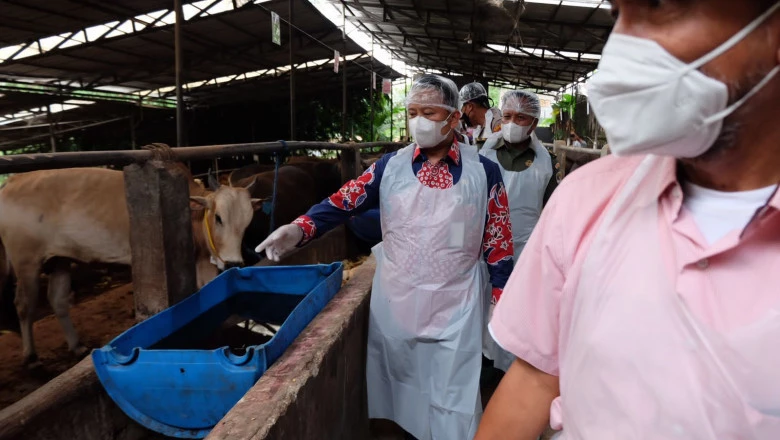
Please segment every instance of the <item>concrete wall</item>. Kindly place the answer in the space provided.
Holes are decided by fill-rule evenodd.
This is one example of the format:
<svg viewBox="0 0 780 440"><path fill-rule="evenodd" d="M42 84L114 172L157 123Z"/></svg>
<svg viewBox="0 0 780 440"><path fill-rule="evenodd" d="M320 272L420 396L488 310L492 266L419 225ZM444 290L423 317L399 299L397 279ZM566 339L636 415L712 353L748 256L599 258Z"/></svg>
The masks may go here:
<svg viewBox="0 0 780 440"><path fill-rule="evenodd" d="M354 272L353 277L305 330L279 361L269 369L251 391L214 431L210 438L349 439L367 439L364 372L368 299L374 267L372 259ZM92 361L89 357L18 402L0 411L0 440L155 440L167 438L145 429L124 415L105 392L94 371ZM347 255L348 243L343 227L339 227L280 263L285 264L306 264L343 260Z"/></svg>

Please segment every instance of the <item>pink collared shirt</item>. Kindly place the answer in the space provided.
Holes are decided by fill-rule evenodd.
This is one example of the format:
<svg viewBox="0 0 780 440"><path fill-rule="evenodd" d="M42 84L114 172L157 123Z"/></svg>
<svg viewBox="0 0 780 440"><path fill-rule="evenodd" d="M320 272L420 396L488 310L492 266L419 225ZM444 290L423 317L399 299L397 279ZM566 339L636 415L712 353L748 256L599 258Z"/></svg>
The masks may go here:
<svg viewBox="0 0 780 440"><path fill-rule="evenodd" d="M502 347L544 372L554 375L566 375L559 367L566 357L569 331L573 318L573 297L579 282L582 265L594 235L610 205L643 158L620 158L609 156L578 170L563 181L548 203L506 286L490 323L491 334ZM655 200L659 207L658 225L672 237L671 244L662 246L661 253L677 274L675 287L700 321L715 330L725 332L749 325L762 317L768 308L780 302L780 190L776 192L764 207L758 210L749 224L741 231L735 231L709 246L690 215L682 207L683 192L677 180L675 160L667 159L653 172L661 173L660 185L656 187L640 186L634 196L649 201ZM552 422L560 421L559 405L553 405ZM648 233L649 240L658 235Z"/></svg>

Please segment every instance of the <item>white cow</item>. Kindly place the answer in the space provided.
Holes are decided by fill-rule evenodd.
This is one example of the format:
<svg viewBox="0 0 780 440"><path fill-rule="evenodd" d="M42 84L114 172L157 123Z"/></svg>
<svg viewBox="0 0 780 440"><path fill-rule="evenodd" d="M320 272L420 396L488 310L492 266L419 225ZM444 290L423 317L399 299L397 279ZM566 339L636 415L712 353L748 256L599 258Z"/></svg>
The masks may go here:
<svg viewBox="0 0 780 440"><path fill-rule="evenodd" d="M20 323L25 365L38 365L32 333L32 326L39 290L39 276L45 263L53 262L49 278L48 299L63 329L69 349L77 355L83 355L87 350L80 342L69 315L68 296L71 288L70 261L130 264L129 217L126 203L124 177L121 171L93 168L75 168L71 169L37 171L11 176L0 190L0 290L12 272L17 276L15 304ZM195 183L190 177L190 204L196 260L197 284L199 288L218 274L218 270L243 264L241 245L243 234L263 199L251 199L247 188L216 186L210 191Z"/></svg>

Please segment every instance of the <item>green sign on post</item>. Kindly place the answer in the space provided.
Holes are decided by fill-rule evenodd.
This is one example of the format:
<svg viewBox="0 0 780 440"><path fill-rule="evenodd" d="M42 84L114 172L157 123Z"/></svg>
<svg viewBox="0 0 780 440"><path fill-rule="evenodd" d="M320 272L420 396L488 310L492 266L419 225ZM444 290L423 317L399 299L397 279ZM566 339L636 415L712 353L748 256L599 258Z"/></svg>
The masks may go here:
<svg viewBox="0 0 780 440"><path fill-rule="evenodd" d="M281 45L281 39L280 20L279 16L276 12L271 12L272 24L272 42L278 45Z"/></svg>

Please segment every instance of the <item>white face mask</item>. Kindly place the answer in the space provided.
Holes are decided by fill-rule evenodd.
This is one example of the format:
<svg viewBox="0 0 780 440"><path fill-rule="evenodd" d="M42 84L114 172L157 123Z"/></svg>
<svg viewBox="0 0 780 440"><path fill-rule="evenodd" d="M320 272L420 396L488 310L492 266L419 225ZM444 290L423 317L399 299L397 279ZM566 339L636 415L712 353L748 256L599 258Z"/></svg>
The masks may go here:
<svg viewBox="0 0 780 440"><path fill-rule="evenodd" d="M691 64L683 63L652 40L613 33L604 48L598 70L588 84L588 95L596 117L605 130L612 152L617 156L652 154L688 158L700 156L710 148L721 133L723 120L767 84L780 70L778 65L742 99L729 106L727 85L702 73L699 68L727 51L757 28L780 7L779 1L774 6L716 49Z"/></svg>
<svg viewBox="0 0 780 440"><path fill-rule="evenodd" d="M502 125L501 129L504 140L510 143L518 143L524 141L530 137L529 130L530 132L531 125L525 126L519 125L511 122L503 124Z"/></svg>
<svg viewBox="0 0 780 440"><path fill-rule="evenodd" d="M447 125L452 113L443 121L432 121L422 116L417 116L409 120L409 129L412 136L417 145L422 149L435 147L443 142L452 130L451 128L444 134L441 133L443 128Z"/></svg>

